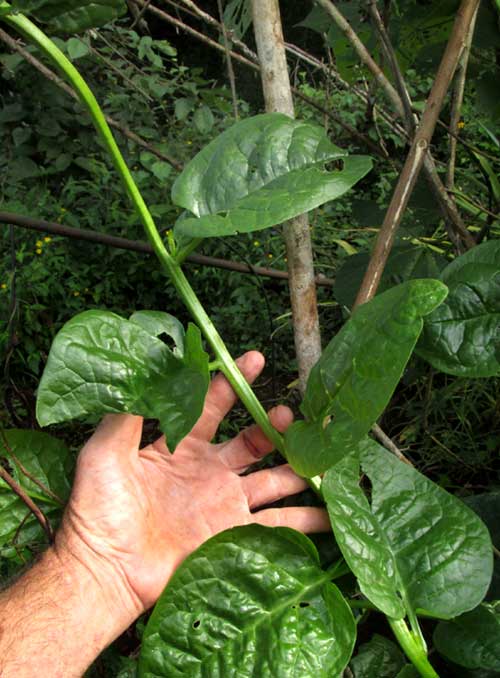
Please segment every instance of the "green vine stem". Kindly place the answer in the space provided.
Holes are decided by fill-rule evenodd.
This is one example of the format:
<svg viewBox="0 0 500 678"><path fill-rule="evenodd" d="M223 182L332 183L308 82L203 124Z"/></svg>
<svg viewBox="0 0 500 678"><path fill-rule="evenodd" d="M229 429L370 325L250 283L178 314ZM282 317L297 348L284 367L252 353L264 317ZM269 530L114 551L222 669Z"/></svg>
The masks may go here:
<svg viewBox="0 0 500 678"><path fill-rule="evenodd" d="M408 658L419 672L422 678L439 678L437 673L429 662L426 651L419 636L410 630L404 620L396 620L388 617L388 621L400 645Z"/></svg>
<svg viewBox="0 0 500 678"><path fill-rule="evenodd" d="M32 22L22 14L9 13L12 9L9 3L0 0L0 18L35 45L54 62L57 67L73 86L82 102L86 107L101 138L110 153L115 167L135 208L139 214L148 237L157 256L184 303L201 329L220 363L222 371L249 412L266 435L280 452L285 455L283 436L272 426L264 409L239 369L180 267L180 262L167 251L159 234L152 216L130 172L94 95L78 71L57 46ZM310 481L311 487L319 493L321 479L315 478Z"/></svg>

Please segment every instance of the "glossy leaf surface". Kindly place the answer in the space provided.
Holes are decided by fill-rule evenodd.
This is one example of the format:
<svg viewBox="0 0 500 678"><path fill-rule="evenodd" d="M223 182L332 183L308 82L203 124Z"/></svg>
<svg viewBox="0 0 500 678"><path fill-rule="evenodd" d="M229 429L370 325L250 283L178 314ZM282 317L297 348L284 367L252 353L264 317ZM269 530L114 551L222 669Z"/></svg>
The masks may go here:
<svg viewBox="0 0 500 678"><path fill-rule="evenodd" d="M331 576L321 569L315 547L306 536L286 528L265 528L254 524L225 531L209 540L183 562L172 578L157 604L145 630L139 666L140 678L169 677L249 678L255 676L266 678L314 678L340 675L349 660L355 640L355 623L349 607L336 587L330 581Z"/></svg>
<svg viewBox="0 0 500 678"><path fill-rule="evenodd" d="M482 669L500 671L500 612L493 606L482 604L475 609L462 615L451 621L439 623L434 633L434 645L440 653L458 665L473 669Z"/></svg>
<svg viewBox="0 0 500 678"><path fill-rule="evenodd" d="M165 312L157 311L137 311L130 316L130 321L135 323L142 327L146 332L152 336L158 337L164 333L172 339L175 345L174 353L176 352L182 357L184 353L185 332L183 326L177 318Z"/></svg>
<svg viewBox="0 0 500 678"><path fill-rule="evenodd" d="M322 128L312 124L295 120L277 113L254 116L237 123L224 132L195 156L175 182L172 191L173 202L189 211L195 218L182 218L176 225L176 232L182 236L199 237L222 236L268 228L341 196L371 170L371 158L363 156L348 157L344 152L329 141ZM335 160L341 167L327 171L324 165Z"/></svg>
<svg viewBox="0 0 500 678"><path fill-rule="evenodd" d="M326 473L322 487L336 539L347 562L358 579L362 593L388 616L399 619L410 611L447 619L474 608L483 598L488 588L492 572L492 547L487 529L477 516L457 498L452 496L410 466L398 460L372 440L365 439L359 448L359 461L354 455ZM360 467L371 483L371 502L360 486Z"/></svg>
<svg viewBox="0 0 500 678"><path fill-rule="evenodd" d="M357 655L351 660L350 665L351 670L355 678L394 678L397 674L405 665L405 657L402 652L396 644L385 637L375 634L371 640L360 647Z"/></svg>
<svg viewBox="0 0 500 678"><path fill-rule="evenodd" d="M495 240L484 243L472 249L452 262L443 272L441 278L449 288L450 292L446 302L426 319L423 333L416 352L439 370L453 375L473 377L486 377L500 374L500 240Z"/></svg>
<svg viewBox="0 0 500 678"><path fill-rule="evenodd" d="M37 419L42 426L92 414L99 415L110 412L125 412L158 419L162 430L166 434L169 448L173 452L178 443L191 429L201 413L209 381L208 358L202 347L200 332L196 326L190 324L186 334L183 358L178 357L158 338L150 334L137 322L126 320L108 311L85 311L66 323L54 340L39 387L37 402Z"/></svg>
<svg viewBox="0 0 500 678"><path fill-rule="evenodd" d="M73 466L73 459L64 443L43 432L15 429L4 431L7 442L7 447L0 436L0 455L8 461L10 473L14 479L36 502L51 520L57 520L60 516L62 506L70 494L70 484L69 480ZM22 500L16 496L4 481L0 479L0 554L4 557L12 557L17 552L12 544L15 537L15 547L22 547L30 543L45 543L45 534ZM27 472L47 489L56 494L63 504L60 504L45 492L34 482L24 474L14 457Z"/></svg>
<svg viewBox="0 0 500 678"><path fill-rule="evenodd" d="M378 419L387 405L410 357L422 329L424 316L432 311L446 297L447 289L441 282L429 279L409 281L385 292L359 308L327 346L318 362L311 371L301 409L307 418L292 425L286 432L287 458L298 474L313 476L326 470L350 452Z"/></svg>
<svg viewBox="0 0 500 678"><path fill-rule="evenodd" d="M13 0L12 5L15 10L34 17L38 21L49 24L51 31L66 33L79 33L91 28L99 27L117 18L126 12L126 3L122 0L79 0L75 2L68 0Z"/></svg>

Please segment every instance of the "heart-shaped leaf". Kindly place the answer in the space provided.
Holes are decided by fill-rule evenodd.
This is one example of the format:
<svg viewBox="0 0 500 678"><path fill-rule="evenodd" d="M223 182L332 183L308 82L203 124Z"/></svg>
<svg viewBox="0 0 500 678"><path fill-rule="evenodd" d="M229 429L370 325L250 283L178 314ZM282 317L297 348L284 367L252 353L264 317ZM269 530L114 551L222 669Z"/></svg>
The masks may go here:
<svg viewBox="0 0 500 678"><path fill-rule="evenodd" d="M500 612L494 605L481 604L479 607L450 621L438 623L433 638L436 649L443 655L456 664L472 669L486 669L500 672Z"/></svg>
<svg viewBox="0 0 500 678"><path fill-rule="evenodd" d="M126 11L126 3L122 0L79 0L75 1L65 0L13 0L12 6L15 11L30 15L40 22L49 24L51 31L63 33L79 33L91 28L99 27L123 15Z"/></svg>
<svg viewBox="0 0 500 678"><path fill-rule="evenodd" d="M325 475L322 487L337 542L347 562L356 576L363 594L388 616L399 620L409 613L423 613L437 618L448 619L472 609L480 603L488 588L492 573L492 546L487 528L475 514L459 499L449 494L410 466L398 460L372 440L365 439L359 448L359 461L355 454L344 460ZM371 502L360 486L360 464L371 484Z"/></svg>
<svg viewBox="0 0 500 678"><path fill-rule="evenodd" d="M447 289L441 282L429 279L409 281L387 291L358 308L345 325L328 345L310 374L301 408L308 420L296 422L286 431L287 459L297 473L308 477L323 472L348 454L367 433L386 407L401 377L422 329L424 316L432 311L446 297Z"/></svg>
<svg viewBox="0 0 500 678"><path fill-rule="evenodd" d="M176 225L176 232L180 235L192 237L222 236L268 228L316 207L345 193L371 169L371 159L365 156L351 157L330 142L321 128L310 123L298 121L277 113L254 116L237 123L223 133L196 155L177 179L172 189L172 201L190 211L196 218L183 217ZM325 164L334 161L340 166L330 171L325 170Z"/></svg>
<svg viewBox="0 0 500 678"><path fill-rule="evenodd" d="M200 333L197 327L190 323L185 337L183 357L176 355L154 335L159 328L164 331L171 326L164 317L162 324L157 316L136 314L134 320L126 320L110 312L93 310L82 313L66 323L54 340L38 390L37 405L37 419L42 426L88 415L99 415L109 412L125 412L159 419L162 431L166 433L169 449L173 452L179 441L191 430L201 413L209 381L208 356L203 350ZM153 335L144 329L145 325L153 331Z"/></svg>
<svg viewBox="0 0 500 678"><path fill-rule="evenodd" d="M355 640L355 623L349 607L336 586L329 582L333 576L321 569L315 547L306 536L286 528L265 528L254 524L225 531L206 542L178 568L158 602L144 632L139 667L139 677L181 677L240 678L244 676L272 676L278 678L312 678L340 675L349 660Z"/></svg>
<svg viewBox="0 0 500 678"><path fill-rule="evenodd" d="M456 259L444 269L441 278L449 288L450 292L446 302L432 313L426 320L423 333L416 352L437 369L453 375L469 377L486 377L500 374L500 239L481 244Z"/></svg>

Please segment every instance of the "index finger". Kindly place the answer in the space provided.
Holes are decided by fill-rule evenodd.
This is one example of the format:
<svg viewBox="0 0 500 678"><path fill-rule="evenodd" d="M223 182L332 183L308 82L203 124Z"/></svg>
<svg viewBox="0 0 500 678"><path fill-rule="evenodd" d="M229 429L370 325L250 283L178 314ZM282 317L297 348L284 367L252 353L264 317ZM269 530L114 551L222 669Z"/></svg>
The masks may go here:
<svg viewBox="0 0 500 678"><path fill-rule="evenodd" d="M203 410L201 415L191 432L190 436L203 440L209 441L214 437L219 425L236 401L237 397L232 387L224 375L218 374L212 381L208 390ZM265 363L264 356L257 351L249 351L235 361L248 383L252 383L262 371Z"/></svg>

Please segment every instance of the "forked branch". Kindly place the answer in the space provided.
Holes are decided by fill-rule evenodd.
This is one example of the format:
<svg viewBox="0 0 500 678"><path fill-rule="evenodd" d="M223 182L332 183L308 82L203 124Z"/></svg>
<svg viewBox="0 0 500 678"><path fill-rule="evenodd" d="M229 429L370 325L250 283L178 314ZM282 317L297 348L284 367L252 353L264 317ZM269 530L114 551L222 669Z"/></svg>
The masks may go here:
<svg viewBox="0 0 500 678"><path fill-rule="evenodd" d="M354 308L372 298L376 292L399 225L423 164L445 97L454 74L468 35L472 21L480 0L462 0L452 30L445 52L443 56L430 94L408 155L393 195L382 226L379 232L369 264L355 303Z"/></svg>

